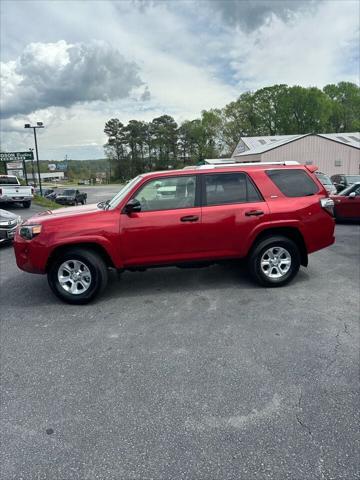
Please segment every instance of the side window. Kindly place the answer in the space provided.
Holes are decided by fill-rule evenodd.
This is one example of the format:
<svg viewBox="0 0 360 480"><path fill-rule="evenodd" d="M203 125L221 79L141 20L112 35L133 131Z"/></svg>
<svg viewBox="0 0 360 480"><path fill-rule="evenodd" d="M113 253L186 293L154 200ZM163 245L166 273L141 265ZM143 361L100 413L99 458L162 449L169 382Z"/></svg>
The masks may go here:
<svg viewBox="0 0 360 480"><path fill-rule="evenodd" d="M148 182L137 192L134 198L140 202L142 211L166 210L195 207L195 196L196 176L186 176L182 175L177 177L162 177Z"/></svg>
<svg viewBox="0 0 360 480"><path fill-rule="evenodd" d="M278 169L276 170L270 170L266 171L267 175L285 196L290 197L300 197L312 195L318 192L318 187L309 175L304 170L292 169L282 170Z"/></svg>
<svg viewBox="0 0 360 480"><path fill-rule="evenodd" d="M224 174L213 174L205 176L205 205L217 205L242 203L262 201L262 199L258 192L246 174L242 173L228 173Z"/></svg>

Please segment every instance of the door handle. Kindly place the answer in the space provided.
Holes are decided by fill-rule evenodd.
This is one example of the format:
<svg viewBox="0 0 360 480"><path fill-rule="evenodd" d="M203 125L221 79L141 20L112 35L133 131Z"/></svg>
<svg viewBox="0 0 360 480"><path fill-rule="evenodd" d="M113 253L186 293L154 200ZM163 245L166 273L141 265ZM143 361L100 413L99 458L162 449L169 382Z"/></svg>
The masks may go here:
<svg viewBox="0 0 360 480"><path fill-rule="evenodd" d="M245 212L245 216L259 216L264 214L264 212L260 210L253 210Z"/></svg>
<svg viewBox="0 0 360 480"><path fill-rule="evenodd" d="M195 215L191 215L187 216L181 217L181 222L195 222L199 220L199 217Z"/></svg>

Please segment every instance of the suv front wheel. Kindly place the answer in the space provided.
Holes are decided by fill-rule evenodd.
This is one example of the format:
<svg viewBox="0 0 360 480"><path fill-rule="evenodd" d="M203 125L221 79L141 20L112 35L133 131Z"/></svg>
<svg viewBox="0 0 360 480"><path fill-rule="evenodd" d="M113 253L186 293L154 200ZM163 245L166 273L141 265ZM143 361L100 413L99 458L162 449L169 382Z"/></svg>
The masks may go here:
<svg viewBox="0 0 360 480"><path fill-rule="evenodd" d="M282 236L275 236L264 239L257 244L251 253L249 259L249 267L251 275L260 285L268 287L276 287L285 285L293 279L299 271L300 265L300 254L298 246L293 241L286 237Z"/></svg>
<svg viewBox="0 0 360 480"><path fill-rule="evenodd" d="M106 265L102 258L96 253L90 250L78 248L72 248L57 257L52 263L48 271L48 282L53 292L62 300L71 304L85 304L89 302L106 287L108 277L108 273Z"/></svg>

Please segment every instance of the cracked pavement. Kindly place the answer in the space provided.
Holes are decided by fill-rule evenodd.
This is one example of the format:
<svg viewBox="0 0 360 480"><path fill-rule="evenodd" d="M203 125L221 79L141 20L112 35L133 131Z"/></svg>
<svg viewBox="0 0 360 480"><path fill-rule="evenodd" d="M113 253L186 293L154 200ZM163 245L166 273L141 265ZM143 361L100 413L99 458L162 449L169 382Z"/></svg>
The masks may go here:
<svg viewBox="0 0 360 480"><path fill-rule="evenodd" d="M61 304L49 291L45 277L27 274L17 269L11 248L0 249L1 355L1 480L151 480L306 480L353 480L359 478L359 225L338 225L336 229L337 243L331 247L310 256L309 268L301 270L296 280L285 289L263 289L253 285L242 268L232 265L190 270L162 269L111 277L107 291L96 303L82 307Z"/></svg>

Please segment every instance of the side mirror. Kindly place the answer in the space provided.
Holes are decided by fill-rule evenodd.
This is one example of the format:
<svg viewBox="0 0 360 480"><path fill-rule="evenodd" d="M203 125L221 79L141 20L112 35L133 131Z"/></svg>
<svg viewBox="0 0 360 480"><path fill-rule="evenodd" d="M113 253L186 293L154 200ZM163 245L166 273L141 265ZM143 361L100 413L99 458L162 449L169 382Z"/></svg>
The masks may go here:
<svg viewBox="0 0 360 480"><path fill-rule="evenodd" d="M356 192L354 191L349 194L349 198L355 198L356 196Z"/></svg>
<svg viewBox="0 0 360 480"><path fill-rule="evenodd" d="M140 212L141 210L141 204L137 199L133 198L127 203L124 209L125 214L129 214L135 212Z"/></svg>

